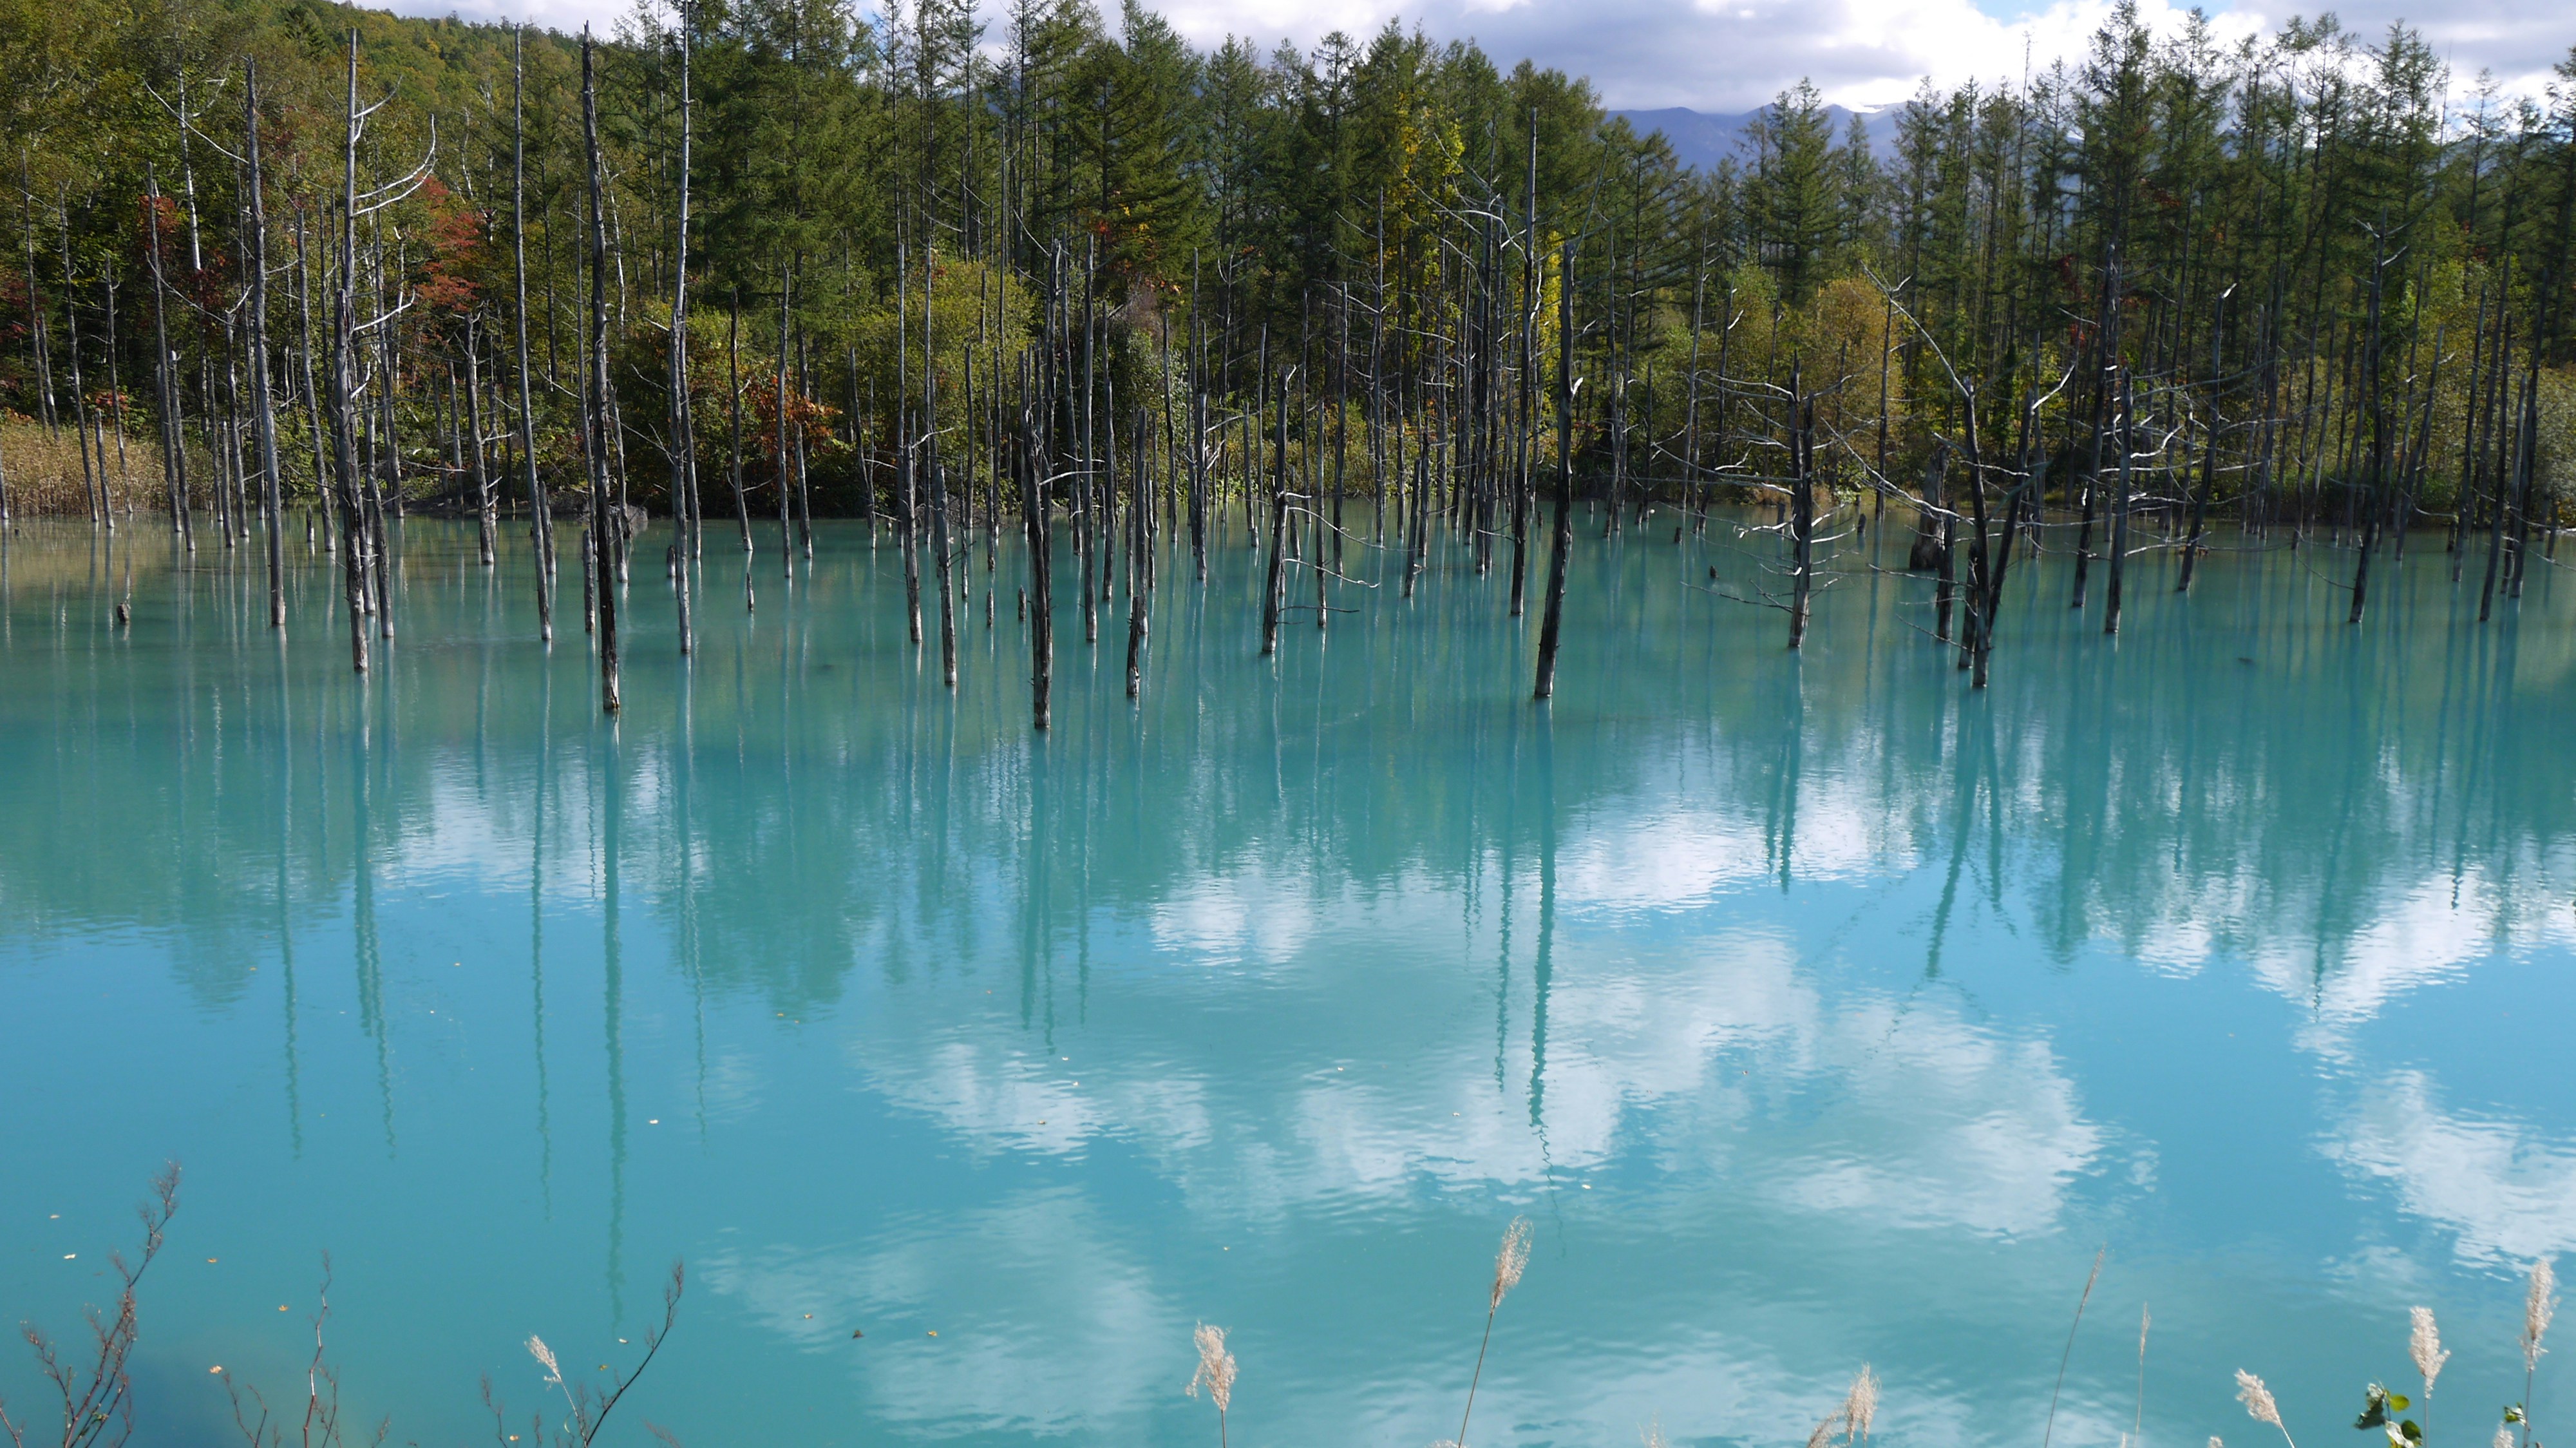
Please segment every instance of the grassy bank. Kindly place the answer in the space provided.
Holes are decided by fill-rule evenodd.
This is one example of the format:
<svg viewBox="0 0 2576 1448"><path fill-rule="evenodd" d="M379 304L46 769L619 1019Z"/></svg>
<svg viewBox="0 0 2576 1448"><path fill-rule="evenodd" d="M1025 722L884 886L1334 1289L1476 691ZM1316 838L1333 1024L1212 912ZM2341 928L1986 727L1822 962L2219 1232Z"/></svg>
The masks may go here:
<svg viewBox="0 0 2576 1448"><path fill-rule="evenodd" d="M13 516L87 516L93 505L95 467L85 476L79 434L68 421L50 430L37 421L15 415L0 415L0 476L5 476L8 512ZM160 445L130 429L137 419L128 416L129 430L121 437L112 427L104 434L107 495L111 507L120 514L167 510ZM190 457L192 476L207 463L203 454Z"/></svg>

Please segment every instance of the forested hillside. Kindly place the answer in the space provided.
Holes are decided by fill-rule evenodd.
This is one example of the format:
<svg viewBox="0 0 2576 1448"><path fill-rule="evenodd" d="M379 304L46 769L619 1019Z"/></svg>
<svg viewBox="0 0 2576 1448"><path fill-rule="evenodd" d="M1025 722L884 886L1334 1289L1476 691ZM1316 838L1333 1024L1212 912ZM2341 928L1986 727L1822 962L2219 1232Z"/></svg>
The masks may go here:
<svg viewBox="0 0 2576 1448"><path fill-rule="evenodd" d="M1799 83L1752 122L1742 163L1694 171L1605 111L1584 80L1399 30L1296 49L1193 48L1150 10L1022 0L993 32L960 0L923 0L879 26L839 0L648 6L599 42L282 0L4 0L0 48L19 247L0 283L0 394L23 421L0 432L16 504L211 513L227 546L273 510L313 502L327 540L410 506L502 517L617 498L753 539L752 519L889 513L908 533L1062 514L1084 540L1160 503L1171 528L1384 536L1435 515L1467 527L1483 562L1507 541L1516 578L1549 492L1603 497L1613 529L1650 500L1699 504L1727 489L1776 500L1802 549L1854 498L1893 495L1923 508L1921 566L1963 570L1971 615L2011 524L2062 507L2114 568L2140 510L2194 536L2218 513L2359 546L2429 524L2484 543L2510 589L2569 486L2576 96L2518 97L2454 77L2413 33L2353 37L2326 19L2226 50L2200 28L2160 40L2120 10L2083 59L2011 88L1923 89L1879 158Z"/></svg>

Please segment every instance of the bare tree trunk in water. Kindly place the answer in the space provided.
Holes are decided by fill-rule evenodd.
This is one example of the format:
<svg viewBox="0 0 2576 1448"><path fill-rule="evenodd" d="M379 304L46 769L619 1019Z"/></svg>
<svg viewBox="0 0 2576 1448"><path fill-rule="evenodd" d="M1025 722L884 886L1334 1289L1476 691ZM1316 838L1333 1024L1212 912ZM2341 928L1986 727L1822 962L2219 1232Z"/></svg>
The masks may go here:
<svg viewBox="0 0 2576 1448"><path fill-rule="evenodd" d="M1558 424L1560 457L1549 570L1533 699L1544 701L1552 697L1561 626L1571 528L1570 516L1573 488L1572 380L1571 367L1574 339L1572 308L1574 243L1567 241L1561 251L1559 290Z"/></svg>
<svg viewBox="0 0 2576 1448"><path fill-rule="evenodd" d="M539 469L533 442L533 415L525 242L526 220L524 201L524 26L514 27L513 218L519 449L528 496L541 640L550 644L553 638L553 593L555 554L552 535L550 501Z"/></svg>
<svg viewBox="0 0 2576 1448"><path fill-rule="evenodd" d="M953 689L957 681L957 654L954 611L955 593L951 573L949 511L949 498L944 467L937 461L934 448L930 465L932 481L932 543L935 565L935 585L938 591L944 684Z"/></svg>
<svg viewBox="0 0 2576 1448"><path fill-rule="evenodd" d="M1198 310L1197 261L1194 254L1191 302L1192 351L1191 356L1191 423L1189 520L1196 579L1204 585L1207 575L1206 556L1209 474L1206 452L1207 414L1204 321Z"/></svg>
<svg viewBox="0 0 2576 1448"><path fill-rule="evenodd" d="M2205 536L2204 517L2208 499L2215 486L2215 456L2221 428L2218 379L2222 376L2226 292L2221 294L2216 305L2212 334L2211 390L2200 477L2189 490L2189 520L2185 547L2175 592L2188 594L2194 577L2197 557L2203 549Z"/></svg>
<svg viewBox="0 0 2576 1448"><path fill-rule="evenodd" d="M681 0L678 19L680 137L676 171L677 185L669 359L670 399L671 508L674 528L673 565L679 653L693 653L693 622L691 614L692 564L696 555L696 453L687 368L687 284L691 154L693 138L691 79L693 9L688 0Z"/></svg>
<svg viewBox="0 0 2576 1448"><path fill-rule="evenodd" d="M258 110L258 84L255 59L245 59L246 162L249 223L249 365L266 529L270 627L283 630L286 619L283 585L283 527L275 421L267 345L266 237Z"/></svg>
<svg viewBox="0 0 2576 1448"><path fill-rule="evenodd" d="M335 468L342 493L347 547L343 561L346 604L349 612L353 670L362 673L368 670L366 525L360 500L361 465L356 451L354 391L356 166L361 114L357 97L358 38L355 29L350 30L346 89L344 191L333 319L331 410Z"/></svg>
<svg viewBox="0 0 2576 1448"><path fill-rule="evenodd" d="M91 423L81 367L67 193L67 188L58 193L58 212L60 220L65 332L76 437L79 444L86 505L94 525L103 524L111 534L115 528L108 510L103 456L93 465Z"/></svg>
<svg viewBox="0 0 2576 1448"><path fill-rule="evenodd" d="M947 483L938 445L939 432L936 405L933 317L933 279L935 272L935 249L924 246L924 308L922 390L922 453L924 466L928 468L933 496L932 545L936 552L934 582L938 592L944 681L951 689L956 685L955 594L951 571Z"/></svg>
<svg viewBox="0 0 2576 1448"><path fill-rule="evenodd" d="M2096 497L2100 479L2103 427L2097 422L2093 452L2093 463L2082 483L2079 530L2076 544L2070 609L2081 610L2085 605L2094 530Z"/></svg>
<svg viewBox="0 0 2576 1448"><path fill-rule="evenodd" d="M1150 510L1142 507L1131 509L1131 555L1129 567L1129 630L1126 677L1128 698L1138 698L1141 690L1141 668L1148 630L1148 603L1152 582L1148 556L1152 545L1149 530ZM1141 479L1150 420L1141 407L1138 412L1138 441L1139 475Z"/></svg>
<svg viewBox="0 0 2576 1448"><path fill-rule="evenodd" d="M1955 512L1948 504L1946 482L1949 442L1937 438L1925 470L1914 538L1908 552L1908 570L1935 573L1936 641L1946 641L1950 638L1954 591L1953 552L1955 541Z"/></svg>
<svg viewBox="0 0 2576 1448"><path fill-rule="evenodd" d="M591 547L594 566L603 711L613 715L620 711L619 653L616 626L617 538L624 533L626 519L610 517L609 435L606 284L608 253L603 194L603 164L599 139L593 42L585 28L582 55L582 107L589 176L591 276L589 364L585 387L591 491Z"/></svg>
<svg viewBox="0 0 2576 1448"><path fill-rule="evenodd" d="M194 540L186 500L185 460L176 379L166 321L166 280L160 233L160 195L155 174L147 167L147 257L153 285L153 315L156 355L154 372L159 432L163 446L164 471L173 532L182 538L187 552L194 553ZM31 273L31 311L34 310Z"/></svg>
<svg viewBox="0 0 2576 1448"><path fill-rule="evenodd" d="M1981 599L1977 611L1976 635L1970 655L1971 689L1985 689L2005 578L2025 494L2035 492L2031 467L2031 441L2037 426L2035 401L2025 406L2020 455L2022 477L2004 499L2000 534L1995 543L1991 563L1985 561L1987 528L1981 451L1975 428L1974 393L1967 411L1967 436L1971 479L1975 500Z"/></svg>
<svg viewBox="0 0 2576 1448"><path fill-rule="evenodd" d="M1039 432L1029 399L1030 373L1024 361L1021 373L1021 462L1023 469L1022 508L1028 555L1032 664L1032 708L1034 729L1043 733L1050 725L1052 666L1052 600L1050 531L1046 515L1045 455L1039 444Z"/></svg>
<svg viewBox="0 0 2576 1448"><path fill-rule="evenodd" d="M2384 237L2374 230L2374 252L2368 300L2368 332L2364 348L2361 385L2364 396L2357 410L2370 429L2368 459L2365 469L2348 624L2359 625L2365 615L2371 558L2380 530L2383 496L2387 488L2388 422L2382 374L2384 360L2382 331L2385 257Z"/></svg>
<svg viewBox="0 0 2576 1448"><path fill-rule="evenodd" d="M744 560L744 596L747 613L756 610L756 596L751 567L754 545L748 518L748 508L743 469L743 442L742 383L739 364L740 299L737 290L729 299L727 345L729 389L729 477L736 507Z"/></svg>
<svg viewBox="0 0 2576 1448"><path fill-rule="evenodd" d="M904 560L905 597L908 639L917 648L923 641L919 559L921 533L920 510L919 461L909 425L909 285L908 246L898 242L898 381L895 410L895 439L902 495L900 537Z"/></svg>
<svg viewBox="0 0 2576 1448"><path fill-rule="evenodd" d="M1813 402L1804 392L1798 365L1793 362L1791 384L1791 427L1793 583L1788 648L1800 649L1809 619L1814 526L1814 488L1812 448Z"/></svg>
<svg viewBox="0 0 2576 1448"><path fill-rule="evenodd" d="M2111 537L2107 552L2106 620L2104 634L2116 635L2119 627L2131 505L2134 446L2132 435L2134 425L2131 381L2124 368L2121 378L2117 425L2113 434L2120 448L2118 480L2112 504Z"/></svg>
<svg viewBox="0 0 2576 1448"><path fill-rule="evenodd" d="M782 260L780 267L779 316L776 363L774 373L775 433L775 468L783 577L793 582L794 544L792 533L792 491L789 437L788 352L790 341L790 307L791 271ZM916 617L912 640L918 644L920 636Z"/></svg>
<svg viewBox="0 0 2576 1448"><path fill-rule="evenodd" d="M492 478L486 467L479 346L479 328L475 320L469 319L466 330L466 353L467 373L466 420L470 483L475 493L478 530L479 562L488 569L496 564L496 498Z"/></svg>
<svg viewBox="0 0 2576 1448"><path fill-rule="evenodd" d="M1274 430L1274 482L1269 561L1265 586L1261 654L1267 656L1276 653L1280 616L1284 603L1283 557L1286 540L1285 521L1289 503L1285 439L1288 398L1287 374L1284 370L1279 381L1278 410Z"/></svg>

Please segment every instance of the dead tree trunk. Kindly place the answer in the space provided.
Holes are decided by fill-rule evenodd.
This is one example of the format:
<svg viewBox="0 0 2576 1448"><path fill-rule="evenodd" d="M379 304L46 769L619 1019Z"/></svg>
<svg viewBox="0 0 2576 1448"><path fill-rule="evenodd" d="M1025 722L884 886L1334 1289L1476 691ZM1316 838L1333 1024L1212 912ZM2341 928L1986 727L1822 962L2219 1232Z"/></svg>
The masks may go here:
<svg viewBox="0 0 2576 1448"><path fill-rule="evenodd" d="M1021 370L1021 427L1022 511L1028 558L1032 669L1032 713L1034 730L1044 733L1050 726L1052 667L1052 601L1050 529L1047 518L1045 457L1030 400L1030 371L1024 360Z"/></svg>
<svg viewBox="0 0 2576 1448"><path fill-rule="evenodd" d="M674 531L673 554L678 649L685 656L693 651L693 622L691 614L691 567L696 555L696 452L687 365L687 294L691 156L693 137L691 78L693 9L687 0L681 0L677 38L679 69L679 140L669 356L670 458L670 500Z"/></svg>
<svg viewBox="0 0 2576 1448"><path fill-rule="evenodd" d="M270 627L283 629L285 625L282 524L277 443L267 344L266 228L262 179L256 59L245 59L246 160L249 224L249 367L266 529Z"/></svg>
<svg viewBox="0 0 2576 1448"><path fill-rule="evenodd" d="M1567 240L1560 253L1559 306L1560 343L1557 384L1557 402L1560 455L1548 577L1533 699L1541 701L1551 699L1554 689L1570 543L1574 445L1572 427L1573 384L1571 366L1575 336L1572 307L1574 243Z"/></svg>
<svg viewBox="0 0 2576 1448"><path fill-rule="evenodd" d="M349 612L353 670L364 673L369 665L366 525L360 500L361 465L356 451L356 415L353 401L355 358L355 224L357 217L357 158L362 116L357 97L358 40L354 28L349 35L345 122L344 189L333 321L331 406L335 469L342 492L348 547L343 561L346 604Z"/></svg>
<svg viewBox="0 0 2576 1448"><path fill-rule="evenodd" d="M478 532L479 562L488 569L496 564L496 498L491 476L487 469L479 350L480 330L476 320L469 318L465 331L466 387L466 450L470 484L475 495Z"/></svg>
<svg viewBox="0 0 2576 1448"><path fill-rule="evenodd" d="M1131 555L1129 563L1129 629L1126 677L1128 698L1138 698L1141 690L1141 671L1148 630L1148 602L1152 585L1148 554L1152 545L1148 532L1150 512L1144 507L1131 508ZM1138 478L1144 477L1143 464L1150 421L1141 407L1138 412L1137 436Z"/></svg>
<svg viewBox="0 0 2576 1448"><path fill-rule="evenodd" d="M165 481L174 534L181 537L188 553L195 551L186 498L185 461L173 359L168 334L165 302L167 287L160 232L160 194L154 173L147 167L147 260L153 284L153 320L156 351L154 374L157 428L162 444ZM33 308L33 285L30 273L31 312Z"/></svg>
<svg viewBox="0 0 2576 1448"><path fill-rule="evenodd" d="M1800 369L1793 361L1790 387L1792 492L1791 532L1792 536L1792 593L1788 647L1793 650L1800 649L1809 619L1814 527L1813 399L1803 391Z"/></svg>
<svg viewBox="0 0 2576 1448"><path fill-rule="evenodd" d="M793 274L782 258L780 268L778 338L773 378L775 478L778 492L778 517L782 555L782 576L792 582L794 575L794 542L792 534L792 496L789 436L788 354L790 343L790 295ZM916 607L912 637L914 643L921 641Z"/></svg>
<svg viewBox="0 0 2576 1448"><path fill-rule="evenodd" d="M604 201L604 169L598 132L594 45L585 29L582 52L582 102L589 189L590 281L589 354L585 390L588 463L591 488L590 539L595 581L603 711L614 715L621 710L617 616L616 537L624 533L627 520L610 516L607 294L608 249Z"/></svg>
<svg viewBox="0 0 2576 1448"><path fill-rule="evenodd" d="M535 452L525 246L526 218L524 199L524 27L514 27L513 239L514 243L516 378L518 397L518 445L528 496L541 641L551 643L553 636L553 591L555 558L549 501Z"/></svg>
<svg viewBox="0 0 2576 1448"><path fill-rule="evenodd" d="M2106 559L2107 565L2105 635L2116 635L2119 629L2132 494L2132 472L2135 449L2132 434L2134 427L2132 384L2124 368L2120 381L2117 424L2112 434L2120 449L2116 488L2112 501L2111 534Z"/></svg>
<svg viewBox="0 0 2576 1448"><path fill-rule="evenodd" d="M1274 485L1267 572L1264 593L1261 654L1267 656L1276 653L1280 616L1284 603L1284 583L1283 570L1286 516L1291 495L1288 486L1286 451L1286 422L1289 404L1286 371L1282 372L1279 383L1273 447Z"/></svg>

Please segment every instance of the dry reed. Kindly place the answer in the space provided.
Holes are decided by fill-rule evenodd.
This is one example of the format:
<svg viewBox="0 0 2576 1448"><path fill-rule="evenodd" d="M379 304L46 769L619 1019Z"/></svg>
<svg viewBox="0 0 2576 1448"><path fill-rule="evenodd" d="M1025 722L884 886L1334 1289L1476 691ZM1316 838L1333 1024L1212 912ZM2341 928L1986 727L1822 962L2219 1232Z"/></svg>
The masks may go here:
<svg viewBox="0 0 2576 1448"><path fill-rule="evenodd" d="M2148 1306L2142 1303L2138 1343L2138 1368L2135 1413L2132 1432L2129 1436L2130 1444L2143 1444L2143 1409L2147 1348L2152 1319Z"/></svg>
<svg viewBox="0 0 2576 1448"><path fill-rule="evenodd" d="M2425 1395L2429 1400L2442 1369L2451 1354L2441 1348L2437 1325L2431 1309L2421 1306L2410 1308L2411 1328L2409 1346L2410 1357L2423 1381Z"/></svg>
<svg viewBox="0 0 2576 1448"><path fill-rule="evenodd" d="M1807 1448L1824 1448L1838 1437L1847 1446L1869 1436L1878 1401L1879 1384L1870 1365L1864 1363L1848 1388L1842 1404L1820 1421L1810 1435Z"/></svg>
<svg viewBox="0 0 2576 1448"><path fill-rule="evenodd" d="M1504 1296L1518 1284L1526 1268L1529 1256L1531 1227L1527 1218L1515 1216L1507 1226L1497 1256L1489 1297L1489 1311L1458 1437L1454 1441L1459 1448L1465 1448L1467 1426L1472 1414L1473 1401L1481 1378L1481 1368L1489 1346L1494 1317Z"/></svg>
<svg viewBox="0 0 2576 1448"><path fill-rule="evenodd" d="M2407 1354L2422 1382L2422 1412L2414 1419L2401 1418L2411 1401L2376 1382L2369 1384L2357 1429L2383 1429L2393 1448L2419 1448L2430 1439L2430 1400L2453 1352L2443 1346L2436 1317L2430 1307L2410 1307ZM2527 1289L2524 1318L2517 1341L2524 1360L2526 1377L2523 1401L2506 1405L2491 1448L2540 1448L2529 1409L2538 1359L2546 1354L2545 1337L2558 1305L2553 1262L2543 1259L2533 1264ZM2236 1371L2237 1396L2252 1419L2277 1428L2290 1448L2297 1448L2274 1396L2262 1379L2242 1369ZM2219 1439L2211 1438L2209 1448L2220 1448Z"/></svg>
<svg viewBox="0 0 2576 1448"><path fill-rule="evenodd" d="M2295 1448L2295 1441L2289 1433L2273 1396L2260 1378L2239 1368L2235 1374L2238 1387L2238 1398L2254 1420L2273 1426L2281 1432L2291 1448Z"/></svg>
<svg viewBox="0 0 2576 1448"><path fill-rule="evenodd" d="M1507 1292L1518 1285L1528 1262L1531 1226L1527 1219L1516 1217L1508 1226L1498 1253L1488 1309L1497 1308Z"/></svg>
<svg viewBox="0 0 2576 1448"><path fill-rule="evenodd" d="M2098 1249L2072 1321L2044 1426L2042 1448L2046 1448L2052 1439L2054 1418L2062 1392L2064 1379L2071 1359L2072 1346L2091 1294L2097 1284L2107 1252L2107 1243Z"/></svg>
<svg viewBox="0 0 2576 1448"><path fill-rule="evenodd" d="M2551 1258L2543 1257L2534 1264L2529 1280L2523 1329L2519 1339L2526 1365L2526 1385L2522 1401L2506 1414L2506 1424L2520 1423L2522 1448L2533 1448L2528 1405L2532 1399L2538 1358L2545 1354L2544 1339L2556 1307L2554 1268ZM2507 1436L2500 1429L2499 1443Z"/></svg>
<svg viewBox="0 0 2576 1448"><path fill-rule="evenodd" d="M2557 1299L2554 1295L2554 1269L2550 1259L2544 1258L2536 1263L2532 1271L2527 1294L2525 1322L2521 1343L2526 1360L2527 1372L2535 1370L2538 1357L2544 1354L2543 1339L2553 1317Z"/></svg>
<svg viewBox="0 0 2576 1448"><path fill-rule="evenodd" d="M78 432L68 425L49 431L39 424L13 419L0 420L0 476L4 476L10 516L88 516L94 507L94 485L84 476ZM110 462L107 479L109 504L118 516L166 511L168 505L158 442L130 433L124 437L124 465L117 465L117 438L111 429L107 437ZM206 462L196 449L189 450L190 478L203 477Z"/></svg>
<svg viewBox="0 0 2576 1448"><path fill-rule="evenodd" d="M1231 1391L1237 1375L1237 1361L1225 1347L1225 1330L1201 1322L1195 1328L1194 1341L1199 1357L1199 1367L1184 1392L1196 1398L1203 1387L1219 1414L1221 1448L1226 1444Z"/></svg>
<svg viewBox="0 0 2576 1448"><path fill-rule="evenodd" d="M563 1393L569 1412L557 1432L558 1442L570 1448L589 1448L618 1404L654 1361L676 1323L677 1308L685 1289L684 1267L675 1261L663 1293L665 1316L658 1328L648 1330L643 1337L644 1352L634 1368L611 1380L606 1389L594 1395L586 1385L572 1384L562 1375L555 1352L534 1333L524 1344L528 1352L546 1371L545 1383ZM499 1421L502 1409L492 1400L487 1382L485 1400Z"/></svg>

